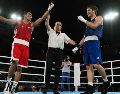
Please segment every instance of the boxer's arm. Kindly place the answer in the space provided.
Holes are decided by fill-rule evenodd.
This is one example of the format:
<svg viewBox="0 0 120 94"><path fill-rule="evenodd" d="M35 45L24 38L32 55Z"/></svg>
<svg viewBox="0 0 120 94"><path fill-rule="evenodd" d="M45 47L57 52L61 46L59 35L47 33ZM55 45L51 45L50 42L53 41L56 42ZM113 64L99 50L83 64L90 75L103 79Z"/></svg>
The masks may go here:
<svg viewBox="0 0 120 94"><path fill-rule="evenodd" d="M75 53L79 50L84 43L84 38L82 38L80 42L80 43L75 45L76 47L72 49L72 52Z"/></svg>
<svg viewBox="0 0 120 94"><path fill-rule="evenodd" d="M46 19L49 14L49 13L54 6L54 4L52 3L50 4L49 5L49 6L47 10L42 17L38 19L33 23L33 27L37 27L38 26Z"/></svg>
<svg viewBox="0 0 120 94"><path fill-rule="evenodd" d="M90 22L85 19L81 16L78 16L78 20L79 20L84 23L89 27L94 29L98 27L98 26L103 24L103 17L102 16L98 16L95 18L95 22Z"/></svg>
<svg viewBox="0 0 120 94"><path fill-rule="evenodd" d="M0 22L6 23L10 25L15 25L19 24L17 20L9 19L8 19L4 17L0 16Z"/></svg>
<svg viewBox="0 0 120 94"><path fill-rule="evenodd" d="M95 29L99 26L103 24L103 20L102 16L98 16L95 18L95 22L90 22L88 21L85 23L87 26L92 28Z"/></svg>

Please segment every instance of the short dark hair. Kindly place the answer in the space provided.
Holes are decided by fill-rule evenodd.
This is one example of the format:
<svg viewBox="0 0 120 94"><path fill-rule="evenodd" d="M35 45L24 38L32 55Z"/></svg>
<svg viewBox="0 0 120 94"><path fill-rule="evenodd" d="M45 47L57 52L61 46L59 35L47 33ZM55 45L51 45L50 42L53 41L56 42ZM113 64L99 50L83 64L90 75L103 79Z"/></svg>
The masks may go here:
<svg viewBox="0 0 120 94"><path fill-rule="evenodd" d="M32 13L31 10L25 10L23 13L23 15L25 15L29 12Z"/></svg>
<svg viewBox="0 0 120 94"><path fill-rule="evenodd" d="M97 14L98 8L97 6L93 5L88 5L87 8L89 8L95 11L95 14Z"/></svg>

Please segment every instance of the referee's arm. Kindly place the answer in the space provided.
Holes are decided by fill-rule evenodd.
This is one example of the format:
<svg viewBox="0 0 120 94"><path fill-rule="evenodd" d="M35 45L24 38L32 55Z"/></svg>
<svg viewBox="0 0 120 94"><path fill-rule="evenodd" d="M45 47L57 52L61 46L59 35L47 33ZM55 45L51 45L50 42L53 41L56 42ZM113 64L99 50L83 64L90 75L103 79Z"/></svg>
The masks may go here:
<svg viewBox="0 0 120 94"><path fill-rule="evenodd" d="M74 41L71 39L69 39L68 42L69 43L73 45L77 44L74 42L76 41Z"/></svg>
<svg viewBox="0 0 120 94"><path fill-rule="evenodd" d="M49 14L45 22L45 25L47 29L47 31L50 31L51 29L49 22L50 18L50 16Z"/></svg>

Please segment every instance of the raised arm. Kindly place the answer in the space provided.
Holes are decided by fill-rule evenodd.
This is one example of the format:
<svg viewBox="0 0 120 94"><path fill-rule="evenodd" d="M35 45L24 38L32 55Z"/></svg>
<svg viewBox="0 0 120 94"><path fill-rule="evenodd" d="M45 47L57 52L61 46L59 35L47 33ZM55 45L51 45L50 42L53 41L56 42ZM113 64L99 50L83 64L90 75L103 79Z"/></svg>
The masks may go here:
<svg viewBox="0 0 120 94"><path fill-rule="evenodd" d="M49 23L50 17L50 15L48 15L46 21L45 20L45 25L47 29L47 31L50 31L51 28Z"/></svg>
<svg viewBox="0 0 120 94"><path fill-rule="evenodd" d="M46 19L49 14L49 13L54 6L54 4L52 2L51 5L50 3L47 11L46 11L42 17L38 19L33 23L33 27L37 27L38 26Z"/></svg>
<svg viewBox="0 0 120 94"><path fill-rule="evenodd" d="M4 17L0 16L0 22L6 23L10 25L17 25L18 23L18 21L17 20L9 19L8 19Z"/></svg>

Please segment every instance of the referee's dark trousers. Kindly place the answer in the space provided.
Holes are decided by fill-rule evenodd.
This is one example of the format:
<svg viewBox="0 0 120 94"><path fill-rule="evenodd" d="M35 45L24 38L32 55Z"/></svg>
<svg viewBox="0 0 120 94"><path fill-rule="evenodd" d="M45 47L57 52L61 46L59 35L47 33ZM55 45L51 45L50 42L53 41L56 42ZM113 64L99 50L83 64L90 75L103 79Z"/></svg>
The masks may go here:
<svg viewBox="0 0 120 94"><path fill-rule="evenodd" d="M52 65L54 61L55 63L55 67L54 74L55 72L54 76L55 74L54 83L54 90L56 91L58 88L58 86L60 78L60 71L62 62L63 54L63 50L62 50L58 48L53 48L49 47L47 52L46 63L46 75L45 79L46 83L45 81L45 87L48 88L49 88L50 84L50 77L52 70Z"/></svg>

